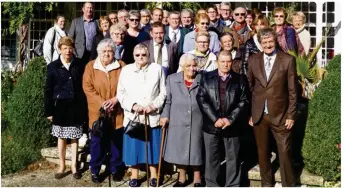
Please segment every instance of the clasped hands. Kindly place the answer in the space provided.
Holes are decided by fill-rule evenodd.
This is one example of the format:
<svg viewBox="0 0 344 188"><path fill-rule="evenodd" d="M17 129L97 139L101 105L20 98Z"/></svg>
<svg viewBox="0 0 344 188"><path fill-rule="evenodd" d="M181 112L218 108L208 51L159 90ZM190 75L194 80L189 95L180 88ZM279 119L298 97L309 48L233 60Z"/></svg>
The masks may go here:
<svg viewBox="0 0 344 188"><path fill-rule="evenodd" d="M141 106L142 105L135 104L132 108L133 111L139 114L151 114L149 113L154 112L158 109L152 104L151 104L145 107Z"/></svg>
<svg viewBox="0 0 344 188"><path fill-rule="evenodd" d="M228 127L229 125L230 127L232 123L226 118L219 118L215 123L214 127L215 125L215 127L224 129Z"/></svg>
<svg viewBox="0 0 344 188"><path fill-rule="evenodd" d="M102 106L107 112L112 112L114 108L114 107L118 102L117 98L115 97L110 99L105 101Z"/></svg>

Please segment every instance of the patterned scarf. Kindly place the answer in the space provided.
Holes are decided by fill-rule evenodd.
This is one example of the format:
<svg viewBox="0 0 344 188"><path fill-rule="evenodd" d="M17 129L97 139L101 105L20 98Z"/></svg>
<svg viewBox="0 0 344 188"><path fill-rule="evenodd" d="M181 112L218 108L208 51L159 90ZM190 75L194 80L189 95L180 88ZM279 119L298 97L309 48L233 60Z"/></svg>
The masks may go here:
<svg viewBox="0 0 344 188"><path fill-rule="evenodd" d="M202 69L206 64L208 60L210 52L209 48L206 53L199 52L196 48L195 53L196 59L198 62L198 68Z"/></svg>

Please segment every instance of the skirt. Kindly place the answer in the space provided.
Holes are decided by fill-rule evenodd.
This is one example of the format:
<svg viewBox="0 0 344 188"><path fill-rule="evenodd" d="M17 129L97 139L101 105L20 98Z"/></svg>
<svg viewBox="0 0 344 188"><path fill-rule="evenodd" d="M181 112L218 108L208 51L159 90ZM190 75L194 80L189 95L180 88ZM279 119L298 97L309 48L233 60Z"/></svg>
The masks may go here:
<svg viewBox="0 0 344 188"><path fill-rule="evenodd" d="M52 128L52 136L54 136L58 138L74 139L78 139L82 137L83 133L83 125L70 126L66 127L58 125L53 125Z"/></svg>
<svg viewBox="0 0 344 188"><path fill-rule="evenodd" d="M133 166L146 163L146 155L145 136L143 131L142 136L138 137L132 137L126 134L123 135L123 162L124 162L126 166ZM148 128L147 134L148 136L148 164L153 165L157 165L159 162L160 149L161 135L161 127L157 127L155 128Z"/></svg>

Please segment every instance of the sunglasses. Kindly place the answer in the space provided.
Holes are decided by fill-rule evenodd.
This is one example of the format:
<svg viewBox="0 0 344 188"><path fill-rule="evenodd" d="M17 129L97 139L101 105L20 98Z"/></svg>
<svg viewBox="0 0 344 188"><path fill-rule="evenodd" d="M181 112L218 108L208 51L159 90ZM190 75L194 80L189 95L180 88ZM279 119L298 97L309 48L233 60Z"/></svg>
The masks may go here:
<svg viewBox="0 0 344 188"><path fill-rule="evenodd" d="M275 18L281 17L279 18L284 18L284 15L274 15Z"/></svg>
<svg viewBox="0 0 344 188"><path fill-rule="evenodd" d="M128 19L133 22L133 21L137 21L137 22L141 20L138 19Z"/></svg>
<svg viewBox="0 0 344 188"><path fill-rule="evenodd" d="M148 55L146 54L135 54L136 57L141 57L139 56L145 57Z"/></svg>
<svg viewBox="0 0 344 188"><path fill-rule="evenodd" d="M238 15L242 16L245 16L245 13L235 13L235 16L240 16Z"/></svg>
<svg viewBox="0 0 344 188"><path fill-rule="evenodd" d="M204 25L209 25L209 22L202 22L199 24Z"/></svg>

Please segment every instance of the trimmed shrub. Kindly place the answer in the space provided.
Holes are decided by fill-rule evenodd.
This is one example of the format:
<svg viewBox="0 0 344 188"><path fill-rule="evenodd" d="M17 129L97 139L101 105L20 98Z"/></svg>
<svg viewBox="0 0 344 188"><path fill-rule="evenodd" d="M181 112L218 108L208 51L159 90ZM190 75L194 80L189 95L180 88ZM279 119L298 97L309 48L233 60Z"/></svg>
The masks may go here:
<svg viewBox="0 0 344 188"><path fill-rule="evenodd" d="M319 87L315 92L313 97L309 104L309 112L304 141L303 150L302 150L306 167L311 172L323 176L325 180L340 180L340 174L341 154L338 145L341 142L340 137L341 130L340 121L340 92L341 94L340 86L341 56L337 55L329 64L327 68L328 70L328 75L322 82Z"/></svg>
<svg viewBox="0 0 344 188"><path fill-rule="evenodd" d="M2 160L2 164L1 173L4 174L15 172L24 168L32 162L40 158L40 149L51 145L55 142L50 134L50 130L51 126L47 119L43 116L44 112L44 87L46 75L46 63L42 57L38 57L29 62L27 69L18 79L14 86L13 91L6 103L6 107L4 112L8 122L8 126L4 133L2 131L2 150L1 154Z"/></svg>

